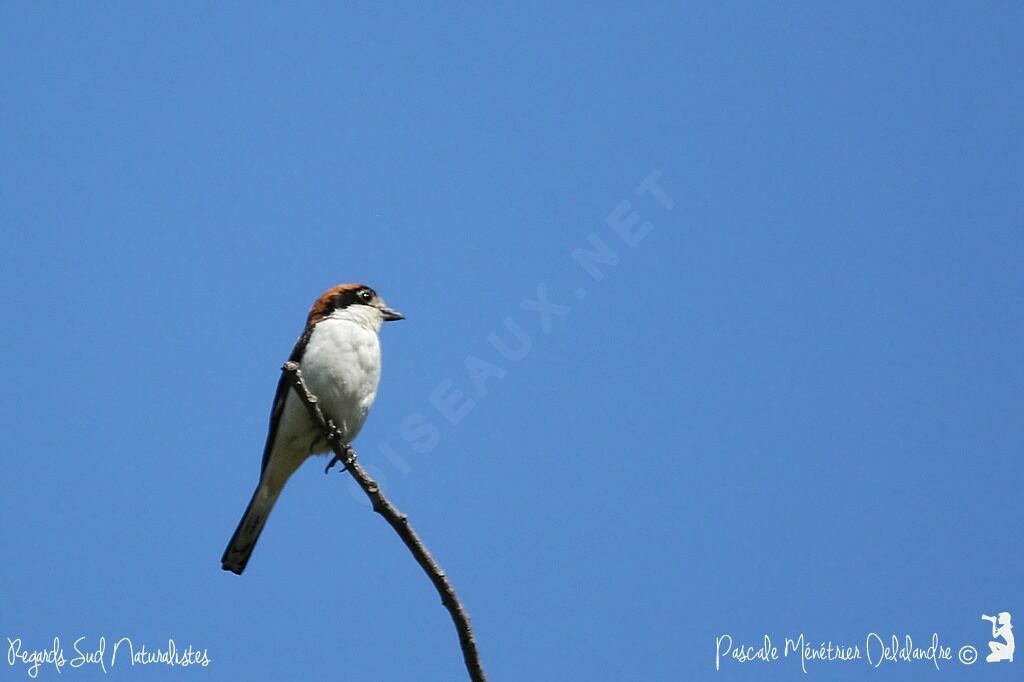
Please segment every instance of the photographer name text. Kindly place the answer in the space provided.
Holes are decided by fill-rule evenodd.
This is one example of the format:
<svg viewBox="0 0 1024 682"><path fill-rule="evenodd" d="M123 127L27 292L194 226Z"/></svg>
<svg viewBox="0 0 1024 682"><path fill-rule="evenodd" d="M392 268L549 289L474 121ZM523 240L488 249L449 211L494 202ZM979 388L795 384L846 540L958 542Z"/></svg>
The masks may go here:
<svg viewBox="0 0 1024 682"><path fill-rule="evenodd" d="M719 635L715 641L715 669L720 670L722 666L732 663L770 663L783 659L798 659L802 672L807 673L810 666L819 663L863 662L875 668L887 665L914 664L926 664L939 670L944 663L957 660L966 665L972 664L976 655L975 647L965 646L958 651L941 642L938 633L934 633L925 642L915 641L911 635L882 635L872 632L867 634L862 643L839 643L828 640L813 640L802 633L794 637L787 637L778 642L765 633L762 640L753 644L736 642L730 634Z"/></svg>

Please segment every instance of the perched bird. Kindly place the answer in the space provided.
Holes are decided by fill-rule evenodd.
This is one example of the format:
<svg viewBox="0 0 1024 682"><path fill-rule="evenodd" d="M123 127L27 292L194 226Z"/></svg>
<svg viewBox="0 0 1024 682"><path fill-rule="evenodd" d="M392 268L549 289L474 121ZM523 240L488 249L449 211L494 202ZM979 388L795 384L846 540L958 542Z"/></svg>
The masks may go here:
<svg viewBox="0 0 1024 682"><path fill-rule="evenodd" d="M305 327L288 360L298 362L307 387L317 398L325 417L334 421L348 443L353 441L361 429L375 398L381 371L381 356L378 334L383 322L404 319L403 315L386 305L374 290L361 284L342 284L323 293L310 309ZM222 557L222 569L238 574L242 573L274 504L290 476L310 455L328 452L328 446L320 430L311 420L306 408L282 374L273 403L259 483L245 512Z"/></svg>

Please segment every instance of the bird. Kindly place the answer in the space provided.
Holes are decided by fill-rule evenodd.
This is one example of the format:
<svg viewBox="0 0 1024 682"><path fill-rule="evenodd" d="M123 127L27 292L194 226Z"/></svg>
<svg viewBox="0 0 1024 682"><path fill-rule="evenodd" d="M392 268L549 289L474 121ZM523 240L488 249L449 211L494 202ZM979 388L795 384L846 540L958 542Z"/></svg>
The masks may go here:
<svg viewBox="0 0 1024 682"><path fill-rule="evenodd" d="M317 399L326 419L332 420L340 430L345 442L350 445L361 430L376 396L381 372L380 330L384 322L402 320L404 316L386 304L376 291L364 284L350 283L336 286L324 292L310 308L304 329L293 347L289 360L298 363L306 386ZM315 454L325 454L329 448L321 430L311 419L305 406L282 372L273 401L258 485L222 557L222 569L241 576L272 509L289 478L307 458Z"/></svg>

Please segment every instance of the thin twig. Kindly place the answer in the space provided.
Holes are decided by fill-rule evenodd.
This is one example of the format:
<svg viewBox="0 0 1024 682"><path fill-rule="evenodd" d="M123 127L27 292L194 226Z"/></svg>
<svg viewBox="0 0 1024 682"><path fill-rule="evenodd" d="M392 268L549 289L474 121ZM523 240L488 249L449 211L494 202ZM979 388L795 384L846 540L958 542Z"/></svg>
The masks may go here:
<svg viewBox="0 0 1024 682"><path fill-rule="evenodd" d="M282 369L298 396L305 405L314 423L319 425L329 446L334 454L369 498L375 511L382 516L396 532L429 578L437 590L456 627L466 668L472 682L486 682L486 675L483 669L468 615L445 574L409 523L408 517L394 506L385 496L378 485L358 463L356 453L349 444L344 441L344 436L334 423L326 418L319 406L316 396L311 393L303 381L298 363L290 361L285 364Z"/></svg>

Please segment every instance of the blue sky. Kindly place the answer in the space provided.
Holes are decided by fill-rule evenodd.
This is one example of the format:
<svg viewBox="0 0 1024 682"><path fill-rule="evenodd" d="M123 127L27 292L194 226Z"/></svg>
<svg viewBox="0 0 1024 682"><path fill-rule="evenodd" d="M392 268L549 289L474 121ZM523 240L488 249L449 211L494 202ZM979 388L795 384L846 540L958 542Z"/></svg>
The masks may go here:
<svg viewBox="0 0 1024 682"><path fill-rule="evenodd" d="M414 7L410 4L2 4L0 11L0 281L4 295L4 475L0 480L0 633L29 650L125 637L150 649L174 643L208 650L209 667L39 668L39 679L462 680L456 634L431 587L393 534L338 475L311 461L290 481L242 578L221 572L218 559L256 482L274 385L311 302L327 286L366 281L409 318L383 329L384 374L377 404L356 444L364 463L423 536L467 604L492 680L840 680L1009 679L1024 662L964 665L956 659L962 645L988 653L985 614L1010 610L1024 623L1020 544L1024 382L1021 40L1024 12L1015 3L591 4ZM952 647L953 660L931 663L810 662L715 663L717 637L760 646L765 635L865 646L870 632ZM596 279L572 254L596 238L616 255ZM514 342L505 320L530 338L525 358L503 358L488 336ZM0 679L27 679L25 665L0 659ZM429 424L437 443L407 440L409 424ZM443 394L466 413L453 423L436 404ZM542 316L531 305L541 290L559 310ZM475 385L466 363L495 375ZM636 192L652 176L665 195Z"/></svg>

